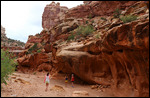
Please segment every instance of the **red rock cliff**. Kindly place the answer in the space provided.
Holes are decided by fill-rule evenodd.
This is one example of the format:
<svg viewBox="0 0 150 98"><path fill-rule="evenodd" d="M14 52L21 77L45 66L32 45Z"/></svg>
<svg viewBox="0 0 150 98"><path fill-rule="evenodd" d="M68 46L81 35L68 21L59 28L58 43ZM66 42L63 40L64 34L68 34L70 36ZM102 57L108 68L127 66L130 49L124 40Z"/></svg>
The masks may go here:
<svg viewBox="0 0 150 98"><path fill-rule="evenodd" d="M58 2L57 4L54 2L52 2L52 3L46 6L43 13L42 18L42 26L45 30L45 28L50 29L54 26L58 24L59 22L60 24L60 20L61 22L64 18L65 14L64 13L69 9L66 7L60 6L60 5Z"/></svg>

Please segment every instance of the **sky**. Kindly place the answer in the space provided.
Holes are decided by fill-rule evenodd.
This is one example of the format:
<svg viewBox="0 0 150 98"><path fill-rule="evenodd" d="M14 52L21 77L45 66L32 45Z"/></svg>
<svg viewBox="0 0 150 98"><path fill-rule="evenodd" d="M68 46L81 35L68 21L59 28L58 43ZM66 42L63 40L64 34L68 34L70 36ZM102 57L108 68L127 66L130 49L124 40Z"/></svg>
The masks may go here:
<svg viewBox="0 0 150 98"><path fill-rule="evenodd" d="M4 27L6 31L5 32L7 37L12 39L19 40L26 43L29 35L34 35L41 32L43 28L42 27L42 15L47 4L49 4L53 1L1 1L1 25ZM83 4L83 1L54 1L55 3L59 2L60 4L60 6L67 6L69 8L76 7L78 5Z"/></svg>

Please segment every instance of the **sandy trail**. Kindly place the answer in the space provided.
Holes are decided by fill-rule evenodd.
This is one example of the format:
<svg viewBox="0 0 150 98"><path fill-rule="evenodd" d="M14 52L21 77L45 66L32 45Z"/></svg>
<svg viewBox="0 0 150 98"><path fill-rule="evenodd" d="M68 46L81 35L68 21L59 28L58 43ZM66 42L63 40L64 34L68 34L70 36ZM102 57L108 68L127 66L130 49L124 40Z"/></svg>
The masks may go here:
<svg viewBox="0 0 150 98"><path fill-rule="evenodd" d="M44 77L46 73L47 72L36 72L36 74L27 74L16 72L10 77L12 77L8 83L8 85L2 85L3 89L1 91L1 97L72 97L73 92L76 91L86 91L90 94L89 95L85 95L85 97L114 97L112 93L111 95L111 90L110 88L106 88L102 90L104 91L100 91L96 89L91 89L91 85L88 85L74 84L74 88L72 87L71 86L71 82L69 81L66 88L64 80L64 74L58 74L52 77L50 83L49 87L47 92L45 92L45 88L46 88L44 81ZM65 90L59 90L51 89L56 85L60 86ZM18 82L14 82L18 80L16 79L21 79L25 81L24 83Z"/></svg>

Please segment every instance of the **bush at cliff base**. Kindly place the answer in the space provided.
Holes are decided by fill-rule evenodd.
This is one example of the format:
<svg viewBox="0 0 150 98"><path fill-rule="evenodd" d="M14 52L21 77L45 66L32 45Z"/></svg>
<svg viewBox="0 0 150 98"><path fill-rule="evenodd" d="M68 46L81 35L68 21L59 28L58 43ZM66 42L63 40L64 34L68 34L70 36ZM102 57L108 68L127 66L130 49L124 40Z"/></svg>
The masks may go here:
<svg viewBox="0 0 150 98"><path fill-rule="evenodd" d="M16 62L15 64L14 59L11 58L11 55L13 55L7 52L9 51L3 51L5 50L1 49L1 85L2 83L7 84L6 80L8 80L10 74L12 74L15 70Z"/></svg>

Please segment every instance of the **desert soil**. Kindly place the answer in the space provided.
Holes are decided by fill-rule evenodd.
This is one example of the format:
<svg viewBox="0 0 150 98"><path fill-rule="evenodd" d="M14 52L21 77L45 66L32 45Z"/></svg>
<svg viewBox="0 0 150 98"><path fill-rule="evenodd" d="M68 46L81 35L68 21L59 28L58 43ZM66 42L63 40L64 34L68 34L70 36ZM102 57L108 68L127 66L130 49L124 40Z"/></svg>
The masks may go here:
<svg viewBox="0 0 150 98"><path fill-rule="evenodd" d="M94 89L91 88L91 85L87 85L79 84L75 83L73 88L71 85L71 83L69 80L67 86L65 86L64 77L66 76L63 74L57 74L51 78L49 87L47 93L45 90L46 86L44 82L44 77L46 73L47 72L38 72L30 74L25 73L15 72L9 77L11 77L7 85L2 84L1 95L1 97L73 97L75 96L80 97L78 96L85 97L114 97L112 93L111 88L103 88L102 90ZM84 95L81 94L73 95L74 90L75 91L85 91L89 93ZM56 84L58 88L55 87Z"/></svg>

